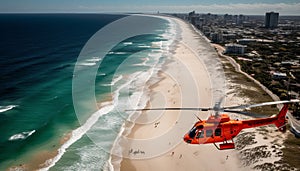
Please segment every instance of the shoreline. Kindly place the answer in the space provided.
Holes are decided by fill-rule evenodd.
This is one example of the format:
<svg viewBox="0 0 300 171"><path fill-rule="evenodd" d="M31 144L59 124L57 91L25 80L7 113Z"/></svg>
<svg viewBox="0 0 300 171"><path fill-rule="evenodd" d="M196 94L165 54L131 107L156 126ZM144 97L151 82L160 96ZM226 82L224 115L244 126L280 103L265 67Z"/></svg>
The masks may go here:
<svg viewBox="0 0 300 171"><path fill-rule="evenodd" d="M145 112L141 112L136 118L136 114L129 115L128 119L123 124L120 129L119 135L118 135L113 143L110 154L110 156L104 168L104 170L120 170L120 166L122 159L123 158L119 156L123 156L118 149L120 150L120 149L124 151L125 150L117 146L122 143L121 140L119 140L121 136L127 136L131 134L134 130L136 126L135 120L139 118L139 116L143 114ZM158 86L160 82L164 80L166 78L162 76L162 68L167 68L168 64L172 63L174 59L170 59L168 54L167 56L168 56L164 61L162 64L158 64L160 69L156 72L154 74L155 76L150 78L146 83L147 87L146 93L147 95L152 94L154 88ZM176 30L177 34L176 33L176 37L169 46L169 49L167 53L170 54L174 54L176 49L177 49L177 44L173 41L181 38L178 38L178 33L181 31ZM169 17L162 16L158 15L154 15L146 14L148 15L140 14L136 14L139 15L151 17L161 18L168 21L171 25L174 24ZM151 107L151 103L150 98L149 96L146 104L143 108ZM174 31L172 26L171 32L172 31ZM135 116L134 120L131 118ZM117 153L119 155L114 155Z"/></svg>

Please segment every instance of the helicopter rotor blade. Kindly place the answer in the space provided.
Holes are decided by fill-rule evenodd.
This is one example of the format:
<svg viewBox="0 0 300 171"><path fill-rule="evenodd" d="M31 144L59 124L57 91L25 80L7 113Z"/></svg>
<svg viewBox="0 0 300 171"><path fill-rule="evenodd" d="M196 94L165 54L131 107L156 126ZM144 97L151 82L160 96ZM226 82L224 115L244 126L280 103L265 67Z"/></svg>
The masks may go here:
<svg viewBox="0 0 300 171"><path fill-rule="evenodd" d="M183 110L190 111L188 110L193 111L206 111L213 110L213 108L145 108L143 109L136 109L124 110L127 111L141 111L156 110Z"/></svg>
<svg viewBox="0 0 300 171"><path fill-rule="evenodd" d="M245 116L249 116L255 118L263 118L270 117L262 114L252 113L244 111L229 110L225 109L226 110L222 110L225 112L230 113L240 114Z"/></svg>
<svg viewBox="0 0 300 171"><path fill-rule="evenodd" d="M256 104L246 105L232 106L220 108L223 109L243 109L257 107L263 106L274 105L278 104L293 103L299 102L299 100L298 99L295 99L291 100L277 101L271 102L267 102Z"/></svg>
<svg viewBox="0 0 300 171"><path fill-rule="evenodd" d="M195 108L191 107L179 108L168 108L170 107L162 108L153 108L135 109L130 109L124 111L140 111L157 110L155 111L164 110L176 110L195 111L206 111L213 110L217 113L221 111L228 112L244 114L242 113L244 112L232 110L233 109L243 109L256 107L272 105L290 103L299 103L300 101L300 100L296 99L294 99L292 100L277 101L271 102L266 102L257 104L243 105L233 106L223 107L219 107L221 103L221 101L218 103L213 107L206 107L202 108L197 107Z"/></svg>
<svg viewBox="0 0 300 171"><path fill-rule="evenodd" d="M213 110L214 110L216 115L219 115L219 112L223 110L221 107L221 105L225 98L225 96L223 96L218 100L220 101L216 102L213 108Z"/></svg>
<svg viewBox="0 0 300 171"><path fill-rule="evenodd" d="M200 121L202 121L200 117L199 117L195 114L193 115Z"/></svg>

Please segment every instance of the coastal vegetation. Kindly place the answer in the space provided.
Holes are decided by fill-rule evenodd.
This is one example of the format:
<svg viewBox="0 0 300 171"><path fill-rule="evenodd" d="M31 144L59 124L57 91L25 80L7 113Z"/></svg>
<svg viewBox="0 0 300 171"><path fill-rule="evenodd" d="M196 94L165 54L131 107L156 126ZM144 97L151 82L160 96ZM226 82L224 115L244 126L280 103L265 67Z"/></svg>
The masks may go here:
<svg viewBox="0 0 300 171"><path fill-rule="evenodd" d="M241 66L242 70L251 75L283 100L290 98L288 93L288 89L294 91L298 97L299 89L298 84L300 81L300 68L299 61L298 57L300 56L299 45L294 43L289 43L275 42L273 43L252 43L247 45L247 49L245 55L237 55L231 54L234 58ZM275 71L277 73L283 73L287 75L280 78L274 76ZM253 56L249 58L249 53L253 52L254 50L258 55ZM252 60L240 60L239 57L247 58ZM294 98L296 97L294 94Z"/></svg>
<svg viewBox="0 0 300 171"><path fill-rule="evenodd" d="M235 95L247 99L253 103L259 103L273 100L263 89L254 82L244 75L238 72L232 64L225 58L220 56L220 59L223 65L224 71L228 81L230 82L230 89L234 89ZM287 138L284 139L282 148L278 148L281 146L276 142L271 144L275 144L273 149L274 153L282 159L274 163L266 163L259 165L254 166L255 169L266 170L297 170L297 168L300 168L300 164L298 160L300 144L298 139L297 139L289 132L287 132ZM254 132L247 132L243 133L237 137L237 148L240 152L240 155L243 161L245 166L253 165L252 157L255 156L256 160L263 158L269 157L270 155L269 151L263 146L251 149L243 150L246 146L252 145L257 143L254 139ZM278 113L278 110L276 106L264 106L266 107L255 108L251 108L250 112L267 115L272 115ZM268 81L272 82L271 77L265 72L260 72L258 77L254 77L265 85ZM250 71L249 63L243 61L239 61L239 63L244 70L253 76L253 70ZM268 139L269 137L267 126L260 129L256 129L260 134L264 135L264 139ZM264 64L260 64L257 71L262 68ZM280 88L277 84L281 84L278 81L274 86ZM234 56L235 60L237 60L237 56ZM259 154L258 151L262 151Z"/></svg>

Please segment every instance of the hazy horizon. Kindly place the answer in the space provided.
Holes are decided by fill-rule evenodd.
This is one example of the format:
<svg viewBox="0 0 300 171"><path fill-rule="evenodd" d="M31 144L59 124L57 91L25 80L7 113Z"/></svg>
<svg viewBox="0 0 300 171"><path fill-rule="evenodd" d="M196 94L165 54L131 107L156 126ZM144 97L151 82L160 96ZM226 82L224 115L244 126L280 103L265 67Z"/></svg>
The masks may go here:
<svg viewBox="0 0 300 171"><path fill-rule="evenodd" d="M200 2L195 0L167 0L162 2L158 0L154 0L150 2L142 0L139 1L135 0L123 0L125 1L117 0L113 1L105 0L100 1L92 0L83 2L79 0L55 0L48 2L43 2L36 0L19 1L15 0L8 1L0 1L0 13L157 13L158 11L162 13L187 13L191 11L195 11L199 13L228 14L263 15L267 12L272 11L278 12L282 15L291 15L295 16L300 15L300 2L297 0L288 0L284 1L280 0L232 0L228 1L222 0L205 0Z"/></svg>

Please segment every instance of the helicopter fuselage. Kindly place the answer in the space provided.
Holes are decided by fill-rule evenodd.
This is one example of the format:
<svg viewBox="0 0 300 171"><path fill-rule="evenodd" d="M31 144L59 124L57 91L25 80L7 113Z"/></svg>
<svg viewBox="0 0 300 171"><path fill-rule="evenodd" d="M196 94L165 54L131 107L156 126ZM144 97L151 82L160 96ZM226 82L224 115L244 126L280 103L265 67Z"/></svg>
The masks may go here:
<svg viewBox="0 0 300 171"><path fill-rule="evenodd" d="M240 132L243 129L256 127L263 126L271 124L275 124L279 129L280 131L285 132L285 125L286 121L285 116L288 109L288 105L284 105L284 106L280 112L277 116L265 118L248 120L231 120L227 114L223 114L216 116L211 116L206 120L201 120L195 123L193 127L184 137L184 141L190 144L200 144L215 143L222 142L219 149L223 150L224 149L231 149L235 148L233 141L233 138L237 136ZM231 143L227 141L232 141Z"/></svg>

